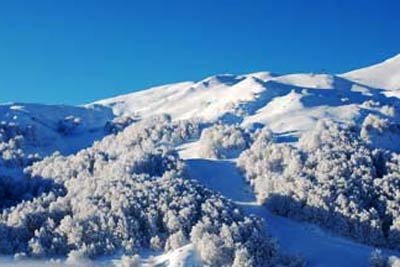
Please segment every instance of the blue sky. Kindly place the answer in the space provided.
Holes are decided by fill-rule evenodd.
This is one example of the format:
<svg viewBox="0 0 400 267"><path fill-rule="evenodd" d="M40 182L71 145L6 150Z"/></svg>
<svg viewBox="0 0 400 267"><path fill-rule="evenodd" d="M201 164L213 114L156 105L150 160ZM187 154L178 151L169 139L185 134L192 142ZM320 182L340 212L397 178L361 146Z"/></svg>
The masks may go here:
<svg viewBox="0 0 400 267"><path fill-rule="evenodd" d="M243 0L148 0L144 1L124 0L34 0L5 0L0 2L0 101L79 104L156 85L187 80L198 80L213 74L224 73L243 73L264 70L269 70L278 73L303 72L321 72L338 73L381 61L400 52L400 1L396 0Z"/></svg>

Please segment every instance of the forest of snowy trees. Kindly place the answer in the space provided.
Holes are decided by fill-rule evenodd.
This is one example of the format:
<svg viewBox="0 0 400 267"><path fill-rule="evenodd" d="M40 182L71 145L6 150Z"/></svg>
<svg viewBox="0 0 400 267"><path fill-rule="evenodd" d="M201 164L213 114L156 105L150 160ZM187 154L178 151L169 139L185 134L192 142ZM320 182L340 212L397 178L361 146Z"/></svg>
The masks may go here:
<svg viewBox="0 0 400 267"><path fill-rule="evenodd" d="M40 142L38 141L34 127L29 127L23 128L13 122L8 122L2 121L0 124L0 208L2 209L13 205L20 201L29 199L41 193L49 184L42 181L38 182L37 179L24 179L23 174L23 168L30 165L34 162L39 160L43 157L31 149L29 149L32 145L40 146Z"/></svg>
<svg viewBox="0 0 400 267"><path fill-rule="evenodd" d="M250 148L242 153L238 160L238 166L243 172L255 191L259 202L263 203L273 211L281 215L317 224L336 233L353 238L361 242L374 245L400 249L400 212L399 208L400 200L400 154L388 149L394 135L398 134L399 125L392 121L373 115L369 115L360 128L354 125L338 123L327 120L320 121L313 130L304 134L296 144L276 142L270 132L266 130L259 134ZM393 148L398 144L394 143Z"/></svg>
<svg viewBox="0 0 400 267"><path fill-rule="evenodd" d="M74 155L66 156L56 153L32 164L21 164L26 167L24 175L6 178L2 176L2 189L0 196L2 203L10 196L8 191L12 187L3 185L8 180L23 181L28 185L19 193L30 196L12 198L13 202L3 207L0 217L0 254L15 254L21 257L52 257L67 256L81 258L92 258L119 253L130 256L136 255L144 248L163 251L173 250L189 243L193 244L202 262L207 266L302 266L302 259L281 256L275 241L265 231L264 221L254 216L245 216L232 202L192 180L188 179L183 162L172 146L200 137L199 123L191 121L172 122L168 116L163 115L135 123L130 126L124 125L116 128L108 127L113 134ZM7 136L2 138L2 143L9 142ZM235 127L228 130L236 131Z"/></svg>

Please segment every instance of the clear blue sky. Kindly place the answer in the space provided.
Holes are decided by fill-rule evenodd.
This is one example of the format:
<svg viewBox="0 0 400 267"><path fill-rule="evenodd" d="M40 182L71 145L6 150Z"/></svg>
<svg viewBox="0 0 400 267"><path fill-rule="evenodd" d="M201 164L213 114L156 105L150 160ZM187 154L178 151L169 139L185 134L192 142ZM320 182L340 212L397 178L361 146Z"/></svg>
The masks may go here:
<svg viewBox="0 0 400 267"><path fill-rule="evenodd" d="M156 85L186 80L197 80L213 74L224 73L242 73L264 70L269 70L277 73L326 71L332 73L342 72L381 61L400 52L400 0L189 0L171 0L106 0L2 0L0 6L0 101L79 104Z"/></svg>

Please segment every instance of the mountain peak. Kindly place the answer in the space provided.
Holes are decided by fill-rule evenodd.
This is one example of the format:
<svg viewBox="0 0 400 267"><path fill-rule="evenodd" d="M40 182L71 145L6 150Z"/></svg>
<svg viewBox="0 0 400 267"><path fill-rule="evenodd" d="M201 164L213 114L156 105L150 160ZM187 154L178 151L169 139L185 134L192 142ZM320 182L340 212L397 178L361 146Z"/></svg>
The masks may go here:
<svg viewBox="0 0 400 267"><path fill-rule="evenodd" d="M351 80L370 86L377 88L389 90L400 90L400 54L398 54L384 61L374 65L359 69L351 71L347 73L340 75L347 79Z"/></svg>
<svg viewBox="0 0 400 267"><path fill-rule="evenodd" d="M396 62L400 61L400 53L398 53L398 54L384 61L383 63L389 63Z"/></svg>

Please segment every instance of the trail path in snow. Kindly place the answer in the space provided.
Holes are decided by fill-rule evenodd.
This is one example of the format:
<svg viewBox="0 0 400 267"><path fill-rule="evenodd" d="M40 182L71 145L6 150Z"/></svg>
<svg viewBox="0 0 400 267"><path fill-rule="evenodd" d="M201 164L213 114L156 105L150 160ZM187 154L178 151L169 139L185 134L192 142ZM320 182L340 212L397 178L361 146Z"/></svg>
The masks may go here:
<svg viewBox="0 0 400 267"><path fill-rule="evenodd" d="M204 185L219 192L239 205L246 213L258 215L266 220L267 229L269 233L276 237L284 252L292 254L298 254L305 257L310 267L350 267L367 266L371 251L375 248L353 242L353 241L330 234L313 225L299 222L272 214L265 207L258 204L250 187L246 182L244 178L238 171L236 167L235 160L209 160L196 157L197 151L196 142L182 147L180 154L185 160L189 168L189 175ZM392 255L396 253L388 251L388 254Z"/></svg>

